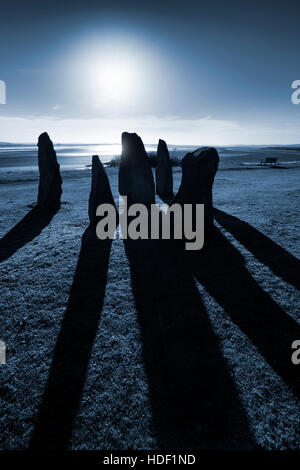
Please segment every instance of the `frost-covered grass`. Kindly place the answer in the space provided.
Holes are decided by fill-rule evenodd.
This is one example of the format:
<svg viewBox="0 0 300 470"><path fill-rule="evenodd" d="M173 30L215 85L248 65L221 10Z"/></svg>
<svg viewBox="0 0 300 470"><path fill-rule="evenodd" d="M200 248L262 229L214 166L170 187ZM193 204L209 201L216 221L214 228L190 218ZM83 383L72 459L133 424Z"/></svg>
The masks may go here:
<svg viewBox="0 0 300 470"><path fill-rule="evenodd" d="M0 448L5 449L28 449L37 421L41 446L57 445L71 431L69 447L73 449L154 449L166 447L233 448L299 449L299 383L296 376L297 366L291 369L289 339L299 339L299 297L291 282L295 277L293 256L297 256L297 185L300 169L219 170L214 187L214 201L217 208L248 223L269 238L253 238L247 227L235 226L230 219L219 218L218 226L221 233L216 250L210 247L198 258L185 257L179 247L159 244L124 244L120 239L112 242L106 281L101 269L106 262L101 250L93 255L93 243L87 245L77 266L82 237L88 225L87 207L90 183L90 171L73 173L64 178L62 207L42 232L1 263L0 339L7 343L7 365L0 365ZM37 181L21 182L1 187L0 232L1 238L30 211L29 205L36 200ZM117 168L107 168L113 193L117 201ZM180 184L180 169L174 168L175 190ZM76 292L69 296L77 265ZM51 423L45 422L48 407L52 413ZM272 240L287 252L281 252L267 240ZM42 402L46 406L46 415L39 415ZM81 397L77 406L72 397L79 393ZM240 229L245 230L244 238L237 235ZM85 284L89 275L95 282ZM50 376L52 387L45 387ZM87 336L92 343L91 349L87 345ZM90 317L93 331L89 330Z"/></svg>

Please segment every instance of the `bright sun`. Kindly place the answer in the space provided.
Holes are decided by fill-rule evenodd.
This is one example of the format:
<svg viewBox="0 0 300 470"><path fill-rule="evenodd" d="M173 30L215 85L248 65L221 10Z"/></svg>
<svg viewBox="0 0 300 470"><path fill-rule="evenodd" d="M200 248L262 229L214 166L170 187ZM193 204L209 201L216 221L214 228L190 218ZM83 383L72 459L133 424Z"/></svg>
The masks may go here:
<svg viewBox="0 0 300 470"><path fill-rule="evenodd" d="M135 77L133 71L128 64L113 62L107 62L109 63L102 64L99 68L98 82L99 86L99 90L103 98L108 100L123 101L127 101L134 89L135 83L136 82Z"/></svg>

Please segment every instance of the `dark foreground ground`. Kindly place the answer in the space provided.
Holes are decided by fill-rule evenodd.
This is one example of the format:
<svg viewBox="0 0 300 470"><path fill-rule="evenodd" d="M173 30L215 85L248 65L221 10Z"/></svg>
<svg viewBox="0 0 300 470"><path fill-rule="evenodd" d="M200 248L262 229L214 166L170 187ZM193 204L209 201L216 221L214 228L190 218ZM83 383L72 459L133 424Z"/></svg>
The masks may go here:
<svg viewBox="0 0 300 470"><path fill-rule="evenodd" d="M219 170L214 189L217 230L214 239L199 253L184 253L178 246L166 241L98 242L88 230L87 206L91 174L87 171L65 174L62 208L53 218L41 215L29 207L36 199L37 181L4 184L1 189L0 219L1 297L0 339L7 343L7 365L0 365L0 449L11 449L68 447L74 449L156 449L160 448L241 449L299 449L299 368L291 363L291 343L300 337L299 298L295 287L300 280L297 260L297 195L300 169L262 169ZM117 169L107 169L115 199L117 199ZM174 168L175 188L180 184L180 169Z"/></svg>

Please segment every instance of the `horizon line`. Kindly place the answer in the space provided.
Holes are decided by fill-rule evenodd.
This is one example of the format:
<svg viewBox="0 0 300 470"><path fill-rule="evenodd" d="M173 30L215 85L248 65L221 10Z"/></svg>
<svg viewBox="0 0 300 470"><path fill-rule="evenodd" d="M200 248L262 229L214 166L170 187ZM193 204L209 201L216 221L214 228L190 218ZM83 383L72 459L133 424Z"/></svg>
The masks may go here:
<svg viewBox="0 0 300 470"><path fill-rule="evenodd" d="M275 143L257 144L244 143L236 144L220 144L216 145L212 144L178 144L180 143L175 144L166 142L167 146L180 147L226 147L240 147L244 146L255 147L273 147L296 146L300 146L300 142L298 143L290 143L282 144L284 143L278 144L280 143L274 144ZM122 142L74 142L76 143L70 142L55 142L51 139L54 146L65 145L74 145L72 146L81 145L118 145L122 146ZM37 142L24 142L0 141L0 145L30 145L37 146ZM146 145L157 145L159 142L142 142Z"/></svg>

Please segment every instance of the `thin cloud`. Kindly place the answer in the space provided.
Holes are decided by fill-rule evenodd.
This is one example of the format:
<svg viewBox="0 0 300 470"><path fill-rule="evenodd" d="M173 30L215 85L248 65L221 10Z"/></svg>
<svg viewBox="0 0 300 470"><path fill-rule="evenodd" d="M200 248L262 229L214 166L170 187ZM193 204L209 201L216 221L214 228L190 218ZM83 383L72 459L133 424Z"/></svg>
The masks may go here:
<svg viewBox="0 0 300 470"><path fill-rule="evenodd" d="M118 142L122 131L136 132L143 138L144 142L153 143L162 138L173 144L194 145L224 145L255 144L259 145L268 144L285 144L299 141L299 122L294 121L282 131L281 123L272 122L272 126L265 125L257 126L242 124L235 121L218 119L208 116L197 119L184 119L177 116L167 116L163 117L151 116L142 118L80 119L65 119L54 116L42 116L38 117L0 117L0 141L23 142L35 142L40 132L48 131L54 142L75 143Z"/></svg>

